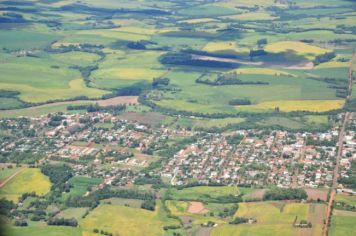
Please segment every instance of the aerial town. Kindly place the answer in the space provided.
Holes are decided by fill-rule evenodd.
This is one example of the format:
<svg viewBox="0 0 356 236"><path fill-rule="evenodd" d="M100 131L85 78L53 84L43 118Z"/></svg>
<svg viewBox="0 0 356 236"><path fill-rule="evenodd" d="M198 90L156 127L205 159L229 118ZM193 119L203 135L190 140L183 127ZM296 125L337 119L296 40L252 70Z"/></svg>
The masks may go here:
<svg viewBox="0 0 356 236"><path fill-rule="evenodd" d="M53 114L36 118L0 119L0 126L5 134L0 146L0 155L4 160L13 158L12 155L22 155L22 161L28 157L30 164L36 165L47 162L66 162L74 165L75 175L84 175L92 177L100 177L105 179L103 185L112 185L125 186L135 183L135 179L142 176L142 170L149 175L158 175L169 184L176 186L185 185L195 182L202 184L221 184L235 186L250 186L261 187L271 184L284 188L291 187L328 188L332 187L333 175L341 115L337 117L333 128L324 132L292 132L277 130L239 130L220 133L211 133L204 131L195 131L184 129L172 129L164 126L156 127L139 123L134 121L123 120L110 113L89 113L85 114ZM356 139L356 119L352 119L344 135L342 155L340 161L341 177L347 178L351 163L355 159ZM25 157L30 151L31 155Z"/></svg>

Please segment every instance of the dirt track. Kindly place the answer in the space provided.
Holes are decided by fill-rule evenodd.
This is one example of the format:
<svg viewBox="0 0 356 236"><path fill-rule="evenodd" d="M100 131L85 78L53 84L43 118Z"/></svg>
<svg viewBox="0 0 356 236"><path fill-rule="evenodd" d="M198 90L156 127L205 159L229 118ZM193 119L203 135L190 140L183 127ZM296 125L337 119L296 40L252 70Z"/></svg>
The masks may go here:
<svg viewBox="0 0 356 236"><path fill-rule="evenodd" d="M0 188L4 187L10 180L17 176L17 175L25 170L25 168L22 168L20 169L11 175L2 182L0 184Z"/></svg>
<svg viewBox="0 0 356 236"><path fill-rule="evenodd" d="M325 223L323 227L323 236L327 236L332 212L332 206L336 192L337 186L337 182L339 171L340 157L341 159L342 154L344 135L345 129L348 121L350 117L350 113L346 111L344 118L342 126L340 130L338 144L338 151L336 157L336 163L333 174L333 179L332 188L326 212L326 218ZM354 63L356 59L356 53L354 53L349 66L349 80L348 95L346 99L346 101L350 100L352 95L353 75L353 70L352 68Z"/></svg>

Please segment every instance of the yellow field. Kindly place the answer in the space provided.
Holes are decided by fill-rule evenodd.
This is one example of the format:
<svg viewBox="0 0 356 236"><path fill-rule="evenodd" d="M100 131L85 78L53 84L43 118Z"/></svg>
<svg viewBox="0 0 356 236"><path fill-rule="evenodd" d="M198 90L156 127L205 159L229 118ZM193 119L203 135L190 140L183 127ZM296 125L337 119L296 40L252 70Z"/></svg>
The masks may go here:
<svg viewBox="0 0 356 236"><path fill-rule="evenodd" d="M0 89L11 90L16 90L20 92L19 98L27 102L34 103L45 102L49 100L73 98L73 95L78 96L87 96L91 98L99 98L103 95L109 93L107 91L91 88L86 87L82 79L78 78L70 81L68 87L69 88L50 88L52 89L40 88L23 84L18 84L0 83Z"/></svg>
<svg viewBox="0 0 356 236"><path fill-rule="evenodd" d="M218 20L211 18L196 18L198 19L193 19L178 21L181 23L186 23L193 24L204 23L216 21Z"/></svg>
<svg viewBox="0 0 356 236"><path fill-rule="evenodd" d="M189 204L188 202L182 201L167 200L165 203L167 207L173 215L179 216L186 215L187 215L186 211L187 211Z"/></svg>
<svg viewBox="0 0 356 236"><path fill-rule="evenodd" d="M158 70L154 70L147 68L108 68L102 70L96 74L98 76L102 76L109 73L111 78L126 80L152 80L152 78L157 77L158 77L165 72L164 71Z"/></svg>
<svg viewBox="0 0 356 236"><path fill-rule="evenodd" d="M53 54L52 57L53 58L62 62L67 63L83 63L81 62L89 63L94 62L100 59L100 56L96 54L92 53L82 52L73 52L74 51L65 53L57 54Z"/></svg>
<svg viewBox="0 0 356 236"><path fill-rule="evenodd" d="M40 169L34 168L27 168L21 172L7 183L5 186L0 189L0 198L3 197L7 199L12 201L17 202L19 197L24 193L29 192L35 192L39 195L44 195L50 191L51 184L50 183L49 178L41 173Z"/></svg>
<svg viewBox="0 0 356 236"><path fill-rule="evenodd" d="M113 235L127 236L156 235L163 235L163 225L179 225L178 221L168 218L163 218L160 214L160 210L153 211L116 205L107 205L103 204L96 208L80 223L81 227L85 233L84 235L91 235L90 232L92 232L94 228L99 228L100 230L104 230L114 234Z"/></svg>
<svg viewBox="0 0 356 236"><path fill-rule="evenodd" d="M347 67L349 66L349 62L345 62L333 61L328 61L330 62L326 62L319 65L315 67L316 69L327 68L332 68Z"/></svg>
<svg viewBox="0 0 356 236"><path fill-rule="evenodd" d="M270 69L266 68L243 68L234 70L232 70L238 74L254 74L269 75L286 76L298 77L296 75L286 72L279 70Z"/></svg>
<svg viewBox="0 0 356 236"><path fill-rule="evenodd" d="M240 47L236 45L236 42L232 41L219 41L215 42L210 42L204 46L203 50L210 52L219 51L233 51L237 53L248 53L250 49L246 48Z"/></svg>
<svg viewBox="0 0 356 236"><path fill-rule="evenodd" d="M279 41L281 42L277 42L269 44L265 47L265 50L269 52L276 53L291 51L293 51L300 55L318 55L330 52L330 50L311 45L302 42L290 41Z"/></svg>
<svg viewBox="0 0 356 236"><path fill-rule="evenodd" d="M281 112L286 112L299 111L322 112L338 109L342 108L345 102L344 100L290 100L284 101L283 99L279 101L268 101L259 103L254 105L244 106L235 106L239 110L274 110L277 106Z"/></svg>
<svg viewBox="0 0 356 236"><path fill-rule="evenodd" d="M101 36L106 38L110 38L118 40L120 39L123 40L134 41L145 40L149 40L150 38L148 35L137 33L123 32L119 31L116 29L111 29L107 30L82 30L77 33L77 35L90 35Z"/></svg>
<svg viewBox="0 0 356 236"><path fill-rule="evenodd" d="M232 16L227 17L227 18L235 20L269 20L273 20L279 18L274 16L273 16L266 12L247 12L249 13L245 13Z"/></svg>

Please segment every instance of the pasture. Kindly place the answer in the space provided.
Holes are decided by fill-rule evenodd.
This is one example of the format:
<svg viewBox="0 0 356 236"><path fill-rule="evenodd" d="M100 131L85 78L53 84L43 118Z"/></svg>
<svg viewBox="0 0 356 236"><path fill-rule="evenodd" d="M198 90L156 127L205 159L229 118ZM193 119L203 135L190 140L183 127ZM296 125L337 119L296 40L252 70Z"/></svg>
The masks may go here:
<svg viewBox="0 0 356 236"><path fill-rule="evenodd" d="M240 203L239 208L234 217L250 217L254 218L258 221L253 224L247 224L233 225L225 224L217 227L212 230L212 235L288 235L300 234L307 235L317 235L321 234L322 224L322 218L320 218L321 213L325 210L325 206L318 204L288 203L282 202L257 202L253 203ZM292 226L296 217L298 222L301 220L306 220L313 223L313 228L309 229L305 229L295 228Z"/></svg>
<svg viewBox="0 0 356 236"><path fill-rule="evenodd" d="M331 224L330 228L329 233L330 236L337 236L350 235L354 233L356 229L356 227L355 223L356 217L354 216L337 216L333 215L331 220Z"/></svg>
<svg viewBox="0 0 356 236"><path fill-rule="evenodd" d="M96 208L82 221L80 225L83 231L91 232L95 228L99 228L105 230L114 234L135 236L136 235L162 235L164 231L163 230L163 225L177 225L178 221L168 218L162 217L160 207L158 204L156 211L149 211L141 209L134 208L117 205L112 205L102 204Z"/></svg>
<svg viewBox="0 0 356 236"><path fill-rule="evenodd" d="M51 185L49 180L47 176L43 175L39 169L35 168L26 168L22 171L21 171L0 189L0 196L12 201L17 202L19 197L24 193L29 193L34 192L39 195L42 196L49 192Z"/></svg>
<svg viewBox="0 0 356 236"><path fill-rule="evenodd" d="M68 182L73 186L68 194L68 195L75 196L81 196L85 194L91 187L98 185L103 182L103 180L99 178L92 178L84 176L74 176L76 177L72 177ZM67 195L66 193L65 196Z"/></svg>
<svg viewBox="0 0 356 236"><path fill-rule="evenodd" d="M31 226L27 227L13 227L9 228L6 232L8 236L20 236L27 235L46 236L81 236L82 234L81 230L79 228L60 226L44 226L46 227L40 226Z"/></svg>
<svg viewBox="0 0 356 236"><path fill-rule="evenodd" d="M173 199L180 200L186 200L199 201L208 202L213 201L219 198L220 197L231 195L237 195L243 193L244 193L244 189L240 191L240 189L236 187L230 186L215 186L217 187L209 186L196 186L198 187L193 187L181 189L182 190L175 189L171 189L170 191L170 195Z"/></svg>

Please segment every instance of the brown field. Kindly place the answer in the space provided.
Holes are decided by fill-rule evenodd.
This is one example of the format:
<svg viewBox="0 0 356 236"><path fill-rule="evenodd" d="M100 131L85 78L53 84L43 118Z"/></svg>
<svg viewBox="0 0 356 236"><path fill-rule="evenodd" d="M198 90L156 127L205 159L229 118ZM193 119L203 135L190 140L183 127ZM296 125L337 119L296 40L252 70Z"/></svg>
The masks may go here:
<svg viewBox="0 0 356 236"><path fill-rule="evenodd" d="M189 206L187 211L190 213L199 214L203 214L208 212L208 210L204 207L203 203L199 202L190 202Z"/></svg>
<svg viewBox="0 0 356 236"><path fill-rule="evenodd" d="M98 100L97 103L101 106L119 105L122 104L138 104L138 96L118 96L120 97L116 97L104 100Z"/></svg>
<svg viewBox="0 0 356 236"><path fill-rule="evenodd" d="M328 194L327 190L317 189L305 189L306 193L307 191L308 196L308 200L316 200L321 199L319 200L326 201L327 199L327 192Z"/></svg>
<svg viewBox="0 0 356 236"><path fill-rule="evenodd" d="M160 124L162 120L164 120L166 116L155 112L138 113L132 112L127 112L119 116L120 118L120 119L132 121L135 121L143 124L154 125Z"/></svg>
<svg viewBox="0 0 356 236"><path fill-rule="evenodd" d="M300 228L296 231L296 235L301 236L307 236L322 235L322 228L325 216L326 205L324 204L310 204L309 209L308 219L307 220L312 223L313 227L309 229L307 228Z"/></svg>
<svg viewBox="0 0 356 236"><path fill-rule="evenodd" d="M248 196L249 199L262 199L266 191L266 189L260 189L258 190L252 191Z"/></svg>
<svg viewBox="0 0 356 236"><path fill-rule="evenodd" d="M334 209L333 211L333 215L338 216L347 216L356 217L356 212L350 211L338 210Z"/></svg>

